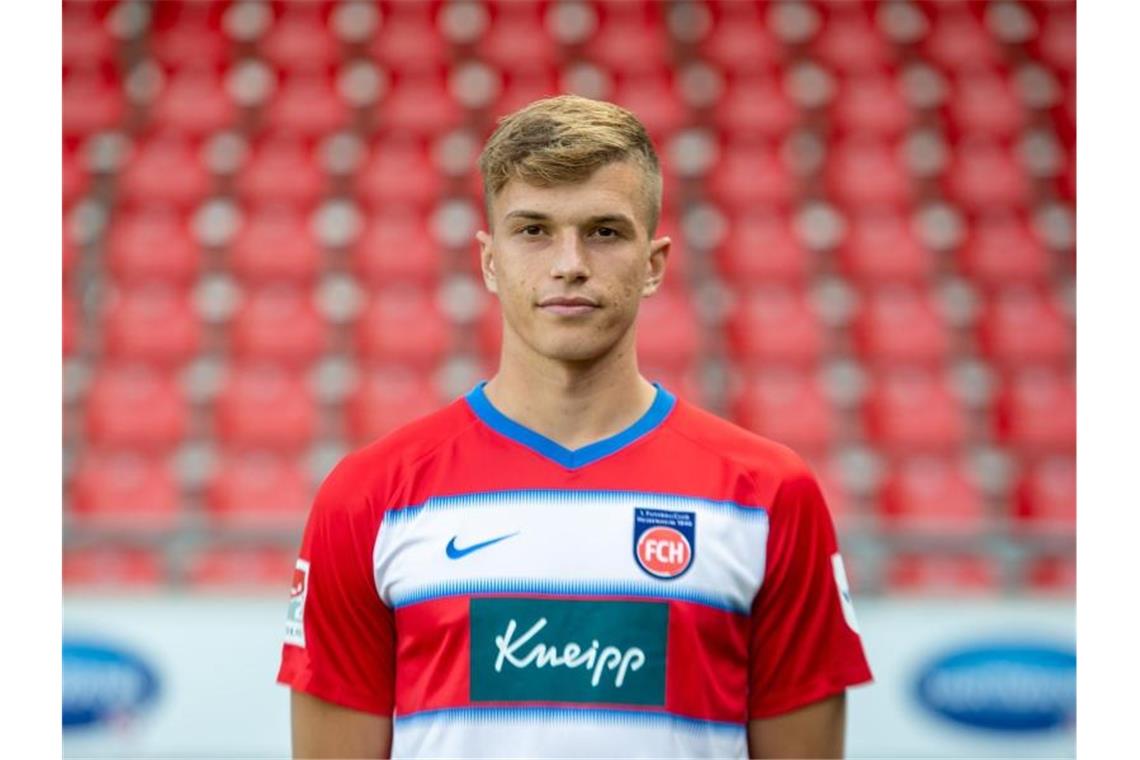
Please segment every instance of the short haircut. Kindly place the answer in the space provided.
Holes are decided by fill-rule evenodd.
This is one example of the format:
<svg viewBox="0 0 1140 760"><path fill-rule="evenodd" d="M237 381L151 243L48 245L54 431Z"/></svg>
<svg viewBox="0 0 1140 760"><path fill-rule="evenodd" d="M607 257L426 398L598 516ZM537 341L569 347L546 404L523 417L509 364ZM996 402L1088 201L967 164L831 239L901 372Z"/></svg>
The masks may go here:
<svg viewBox="0 0 1140 760"><path fill-rule="evenodd" d="M642 169L645 176L648 233L653 236L660 216L662 185L659 161L651 140L643 124L632 112L614 104L573 95L562 95L535 101L521 109L500 119L498 126L485 145L479 160L479 167L483 177L484 199L489 224L491 200L515 177L533 185L550 186L583 182L602 166L618 161L630 161Z"/></svg>

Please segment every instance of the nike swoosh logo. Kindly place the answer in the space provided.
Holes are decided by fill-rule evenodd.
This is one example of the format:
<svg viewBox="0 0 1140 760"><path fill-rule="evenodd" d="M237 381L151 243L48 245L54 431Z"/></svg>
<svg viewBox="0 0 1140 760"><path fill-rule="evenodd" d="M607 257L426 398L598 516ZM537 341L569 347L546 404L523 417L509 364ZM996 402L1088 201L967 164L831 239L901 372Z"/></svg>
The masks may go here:
<svg viewBox="0 0 1140 760"><path fill-rule="evenodd" d="M491 539L463 548L456 547L455 543L457 536L453 536L446 548L447 557L453 560L459 559L471 553L487 547L512 537L519 534L516 532Z"/></svg>

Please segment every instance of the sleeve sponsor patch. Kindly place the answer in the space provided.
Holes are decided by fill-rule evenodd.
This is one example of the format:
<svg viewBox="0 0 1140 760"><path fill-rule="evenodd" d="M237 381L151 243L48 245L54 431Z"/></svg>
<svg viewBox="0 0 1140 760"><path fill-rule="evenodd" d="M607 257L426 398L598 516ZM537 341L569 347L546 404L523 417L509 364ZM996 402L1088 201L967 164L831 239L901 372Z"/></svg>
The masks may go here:
<svg viewBox="0 0 1140 760"><path fill-rule="evenodd" d="M304 609L308 588L308 578L310 563L303 559L298 559L293 575L290 592L290 596L285 629L285 643L305 648L304 623Z"/></svg>
<svg viewBox="0 0 1140 760"><path fill-rule="evenodd" d="M843 561L841 555L837 552L830 556L837 589L840 599L841 607L845 621L856 634L860 634Z"/></svg>

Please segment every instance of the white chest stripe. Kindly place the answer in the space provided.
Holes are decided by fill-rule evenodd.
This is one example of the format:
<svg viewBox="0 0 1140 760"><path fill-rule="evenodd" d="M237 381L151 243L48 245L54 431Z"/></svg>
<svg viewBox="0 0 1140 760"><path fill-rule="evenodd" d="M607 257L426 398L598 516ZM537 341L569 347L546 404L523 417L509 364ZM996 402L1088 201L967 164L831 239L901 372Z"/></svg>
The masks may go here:
<svg viewBox="0 0 1140 760"><path fill-rule="evenodd" d="M483 493L430 499L421 505L392 510L385 515L373 552L376 587L383 602L394 608L442 596L488 592L639 596L683 599L737 612L747 612L763 578L768 530L767 512L762 508L666 494L613 491L526 490ZM680 577L663 579L651 576L639 565L634 553L634 512L636 508L693 513L695 524L692 566Z"/></svg>

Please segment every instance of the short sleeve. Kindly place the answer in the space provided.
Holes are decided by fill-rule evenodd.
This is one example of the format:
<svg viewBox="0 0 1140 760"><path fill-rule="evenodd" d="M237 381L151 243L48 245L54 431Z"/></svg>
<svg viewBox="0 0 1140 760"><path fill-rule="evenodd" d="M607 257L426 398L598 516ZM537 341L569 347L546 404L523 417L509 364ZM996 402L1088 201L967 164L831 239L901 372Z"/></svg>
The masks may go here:
<svg viewBox="0 0 1140 760"><path fill-rule="evenodd" d="M391 715L393 708L394 682L394 629L391 611L382 603L374 583L372 553L382 518L382 511L372 509L365 486L349 456L332 471L318 491L303 536L299 559L294 573L278 682L335 704L379 715Z"/></svg>
<svg viewBox="0 0 1140 760"><path fill-rule="evenodd" d="M832 520L815 477L805 466L783 481L769 510L769 531L765 576L751 609L749 718L762 718L781 714L833 695L872 678L859 635Z"/></svg>

